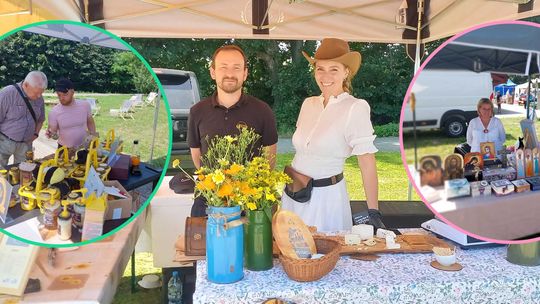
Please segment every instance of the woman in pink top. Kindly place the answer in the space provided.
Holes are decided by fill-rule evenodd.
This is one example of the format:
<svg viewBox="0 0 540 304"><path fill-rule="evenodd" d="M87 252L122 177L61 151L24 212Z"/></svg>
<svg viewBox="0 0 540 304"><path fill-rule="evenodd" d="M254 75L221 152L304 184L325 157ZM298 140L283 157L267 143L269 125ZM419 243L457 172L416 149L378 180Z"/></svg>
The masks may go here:
<svg viewBox="0 0 540 304"><path fill-rule="evenodd" d="M96 134L96 130L95 123L92 116L90 104L84 101L74 100L74 84L68 79L61 79L56 82L55 90L60 102L49 112L47 136L50 137L54 134L58 134L58 145L70 148L77 148L83 144L85 138L90 134Z"/></svg>

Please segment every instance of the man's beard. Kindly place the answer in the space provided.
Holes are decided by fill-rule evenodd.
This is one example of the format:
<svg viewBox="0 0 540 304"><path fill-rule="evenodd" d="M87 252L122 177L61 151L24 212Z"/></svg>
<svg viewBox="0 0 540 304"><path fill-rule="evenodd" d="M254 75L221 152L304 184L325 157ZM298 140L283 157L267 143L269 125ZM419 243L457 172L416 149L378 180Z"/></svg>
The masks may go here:
<svg viewBox="0 0 540 304"><path fill-rule="evenodd" d="M233 77L229 78L223 78L219 84L218 82L218 87L224 91L225 92L231 94L229 93L234 93L241 89L243 84L237 78ZM226 83L228 84L223 83L227 80L232 80L236 81L236 85L231 84L233 83Z"/></svg>

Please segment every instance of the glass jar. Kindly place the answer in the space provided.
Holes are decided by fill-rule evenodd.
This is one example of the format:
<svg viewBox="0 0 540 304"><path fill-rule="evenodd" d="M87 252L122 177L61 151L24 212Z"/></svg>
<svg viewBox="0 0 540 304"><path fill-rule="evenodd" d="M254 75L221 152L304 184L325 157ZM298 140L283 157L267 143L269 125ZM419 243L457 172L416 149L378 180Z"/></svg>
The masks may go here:
<svg viewBox="0 0 540 304"><path fill-rule="evenodd" d="M46 229L53 230L57 229L58 225L58 215L60 211L60 201L58 200L54 200L52 201L48 201L43 204L43 208L44 212L43 217L43 223Z"/></svg>
<svg viewBox="0 0 540 304"><path fill-rule="evenodd" d="M25 196L20 196L21 208L24 210L31 210L35 208L35 200L33 199L31 199ZM35 187L33 185L29 185L24 188L25 192L33 192L35 191Z"/></svg>

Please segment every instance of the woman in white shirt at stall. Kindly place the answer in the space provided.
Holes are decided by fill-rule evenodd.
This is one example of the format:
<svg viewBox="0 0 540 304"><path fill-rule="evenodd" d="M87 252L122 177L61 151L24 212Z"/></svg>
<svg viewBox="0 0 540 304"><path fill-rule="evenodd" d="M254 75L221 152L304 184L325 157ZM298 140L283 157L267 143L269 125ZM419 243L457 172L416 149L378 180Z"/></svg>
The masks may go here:
<svg viewBox="0 0 540 304"><path fill-rule="evenodd" d="M471 152L485 152L480 150L480 143L485 142L494 142L497 155L501 149L506 139L506 135L504 127L502 123L498 118L494 117L494 107L492 102L487 98L481 98L477 105L477 111L479 116L471 120L469 123L467 131L467 142L471 147Z"/></svg>
<svg viewBox="0 0 540 304"><path fill-rule="evenodd" d="M338 39L328 38L323 40L313 58L303 51L304 56L314 67L314 76L322 94L305 99L301 108L292 140L296 153L291 165L297 172L314 178L314 185L310 199L306 202L302 203L295 200L285 192L282 197L283 209L292 211L299 215L307 225L316 226L319 231L328 231L351 230L352 224L350 202L342 172L344 167L345 160L352 155L356 155L361 172L369 210L370 223L377 228L384 226L380 220L381 215L378 210L378 182L375 157L374 153L378 151L373 143L375 137L370 118L370 106L365 100L356 98L350 94L351 80L359 69L361 61L361 53L350 51L348 42Z"/></svg>

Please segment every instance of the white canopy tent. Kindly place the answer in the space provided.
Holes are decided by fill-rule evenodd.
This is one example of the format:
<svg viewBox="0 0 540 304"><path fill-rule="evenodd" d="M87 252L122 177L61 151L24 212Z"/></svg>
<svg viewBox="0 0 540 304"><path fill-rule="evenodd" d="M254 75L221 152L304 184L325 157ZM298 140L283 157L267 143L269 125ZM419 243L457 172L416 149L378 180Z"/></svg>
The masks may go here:
<svg viewBox="0 0 540 304"><path fill-rule="evenodd" d="M58 24L44 24L27 28L23 31L40 34L87 44L97 45L99 46L124 50L128 51L130 49L119 41L108 35L95 29L74 24Z"/></svg>
<svg viewBox="0 0 540 304"><path fill-rule="evenodd" d="M299 39L309 39L316 40L326 37L337 37L351 41L390 43L421 44L450 36L472 26L489 21L520 19L540 15L540 3L536 0L337 0L331 1L321 0L140 0L33 0L30 4L42 7L56 6L58 18L74 20L74 16L79 16L81 21L100 26L122 37L198 38ZM416 53L416 65L419 65L420 53ZM415 51L410 49L410 53L414 58ZM422 12L418 19L418 11Z"/></svg>

